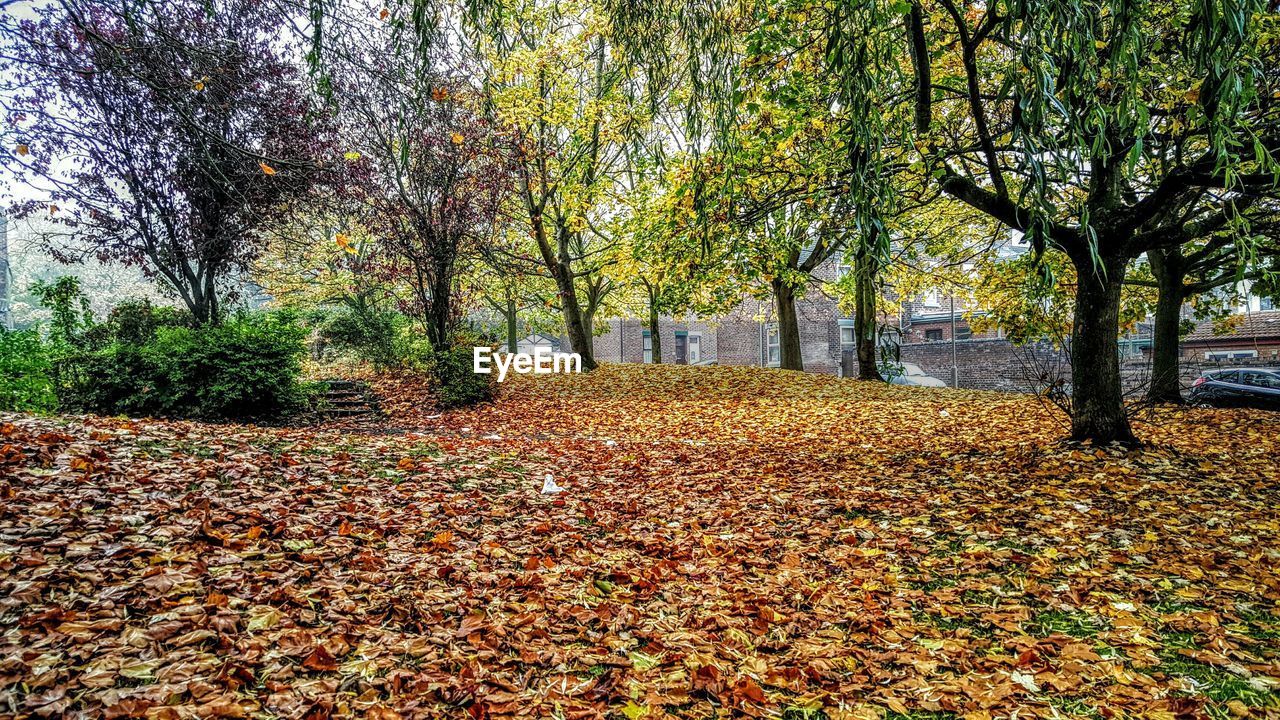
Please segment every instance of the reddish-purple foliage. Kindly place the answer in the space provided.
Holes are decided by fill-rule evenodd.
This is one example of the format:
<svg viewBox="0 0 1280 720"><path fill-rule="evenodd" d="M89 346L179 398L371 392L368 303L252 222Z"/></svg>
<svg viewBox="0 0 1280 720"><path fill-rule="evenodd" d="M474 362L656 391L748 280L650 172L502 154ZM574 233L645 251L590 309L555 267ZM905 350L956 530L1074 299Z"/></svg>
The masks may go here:
<svg viewBox="0 0 1280 720"><path fill-rule="evenodd" d="M257 252L264 227L333 179L331 121L318 111L305 76L287 56L293 51L279 34L282 19L265 3L254 0L171 0L122 4L68 0L37 11L37 18L9 26L0 68L14 91L1 100L6 122L30 152L12 167L19 180L47 192L47 199L22 203L13 209L19 217L45 212L102 260L138 265L173 288L200 322L216 322L237 278Z"/></svg>

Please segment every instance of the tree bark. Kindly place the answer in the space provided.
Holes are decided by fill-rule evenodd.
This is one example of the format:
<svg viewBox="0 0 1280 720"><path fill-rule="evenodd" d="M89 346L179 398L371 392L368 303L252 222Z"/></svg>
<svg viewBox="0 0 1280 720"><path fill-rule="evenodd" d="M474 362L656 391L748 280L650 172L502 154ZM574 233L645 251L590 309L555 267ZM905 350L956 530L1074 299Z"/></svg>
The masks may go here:
<svg viewBox="0 0 1280 720"><path fill-rule="evenodd" d="M1148 400L1154 403L1182 404L1179 346L1182 304L1185 298L1184 283L1185 270L1180 253L1175 249L1171 251L1153 251L1148 253L1148 260L1158 285L1152 343L1152 365Z"/></svg>
<svg viewBox="0 0 1280 720"><path fill-rule="evenodd" d="M1119 319L1120 297L1128 259L1121 257L1104 257L1095 265L1089 254L1082 257L1072 256L1078 278L1070 352L1072 367L1072 439L1102 444L1114 442L1136 444L1124 403L1119 363Z"/></svg>
<svg viewBox="0 0 1280 720"><path fill-rule="evenodd" d="M772 283L776 303L780 361L780 368L791 370L803 370L803 365L797 315L795 303L795 289L781 279L774 279Z"/></svg>
<svg viewBox="0 0 1280 720"><path fill-rule="evenodd" d="M662 364L659 314L656 295L652 287L646 281L646 287L648 298L648 326L651 343L651 360L653 364Z"/></svg>
<svg viewBox="0 0 1280 720"><path fill-rule="evenodd" d="M876 285L877 261L866 252L859 252L855 258L855 307L854 330L858 363L858 380L884 381L878 369L876 334Z"/></svg>
<svg viewBox="0 0 1280 720"><path fill-rule="evenodd" d="M560 291L562 312L572 351L580 355L583 369L588 371L596 369L598 365L594 359L593 338L586 325L586 319L579 303L569 270L562 267L556 279ZM567 283L561 281L561 277L570 277Z"/></svg>
<svg viewBox="0 0 1280 720"><path fill-rule="evenodd" d="M452 317L450 277L451 273L441 270L429 291L430 295L427 299L425 310L427 314L427 332L428 340L434 350L443 350L448 348L451 343Z"/></svg>
<svg viewBox="0 0 1280 720"><path fill-rule="evenodd" d="M509 353L514 354L518 352L517 305L514 298L508 297L506 301L506 312L504 313L506 322L507 348Z"/></svg>

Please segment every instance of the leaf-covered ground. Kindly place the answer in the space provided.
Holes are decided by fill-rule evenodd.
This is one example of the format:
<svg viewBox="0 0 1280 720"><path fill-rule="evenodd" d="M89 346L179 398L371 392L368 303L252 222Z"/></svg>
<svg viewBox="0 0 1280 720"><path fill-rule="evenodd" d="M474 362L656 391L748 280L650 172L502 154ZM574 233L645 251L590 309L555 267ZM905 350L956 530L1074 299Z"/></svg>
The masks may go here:
<svg viewBox="0 0 1280 720"><path fill-rule="evenodd" d="M716 718L1280 717L1280 459L1280 416L1248 411L1168 411L1140 431L1153 445L1131 452L1061 445L1061 422L1029 397L888 387L755 369L612 367L584 377L519 378L494 405L436 416L418 403L392 402L388 427L277 429L99 418L0 417L0 717ZM539 494L549 472L565 493Z"/></svg>

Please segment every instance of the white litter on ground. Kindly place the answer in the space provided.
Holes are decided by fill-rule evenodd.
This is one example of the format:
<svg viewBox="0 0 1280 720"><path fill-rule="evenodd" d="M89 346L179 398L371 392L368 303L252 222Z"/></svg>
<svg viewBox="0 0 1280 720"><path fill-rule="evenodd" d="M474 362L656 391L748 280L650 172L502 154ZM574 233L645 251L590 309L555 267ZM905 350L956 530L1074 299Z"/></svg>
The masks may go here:
<svg viewBox="0 0 1280 720"><path fill-rule="evenodd" d="M544 480L544 483L541 490L541 494L556 494L564 491L566 489L557 485L552 475L547 473Z"/></svg>

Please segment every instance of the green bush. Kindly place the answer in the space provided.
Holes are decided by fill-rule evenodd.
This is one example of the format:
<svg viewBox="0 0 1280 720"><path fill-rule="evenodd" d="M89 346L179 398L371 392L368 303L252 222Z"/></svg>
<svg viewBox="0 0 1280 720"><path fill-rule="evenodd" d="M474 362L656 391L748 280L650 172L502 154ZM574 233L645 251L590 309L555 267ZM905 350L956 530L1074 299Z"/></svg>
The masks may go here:
<svg viewBox="0 0 1280 720"><path fill-rule="evenodd" d="M321 336L337 350L350 352L360 359L369 362L380 369L398 365L397 340L399 327L398 318L394 313L365 308L348 308L329 316L320 327Z"/></svg>
<svg viewBox="0 0 1280 720"><path fill-rule="evenodd" d="M300 381L305 332L289 315L248 314L229 318L220 326L194 328L160 322L130 322L126 331L107 347L70 356L60 365L65 404L96 413L229 420L252 420L278 417L305 407L312 389Z"/></svg>
<svg viewBox="0 0 1280 720"><path fill-rule="evenodd" d="M53 373L53 362L49 345L43 341L36 330L8 331L0 328L0 411L48 412L57 409L57 397Z"/></svg>
<svg viewBox="0 0 1280 720"><path fill-rule="evenodd" d="M474 373L472 351L471 347L455 347L445 351L436 352L431 355L430 369L440 406L444 408L452 408L475 404L492 399L493 395L493 375L483 375Z"/></svg>

